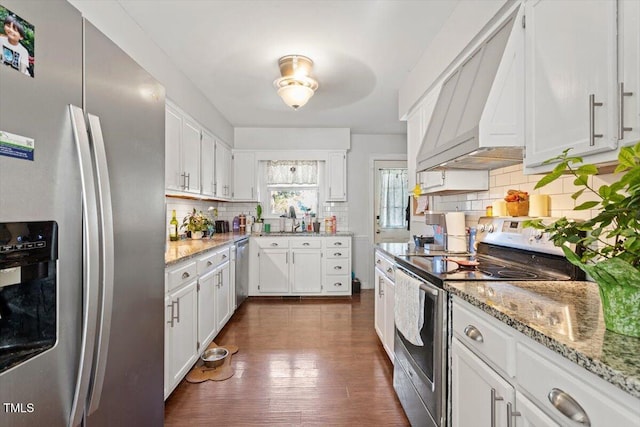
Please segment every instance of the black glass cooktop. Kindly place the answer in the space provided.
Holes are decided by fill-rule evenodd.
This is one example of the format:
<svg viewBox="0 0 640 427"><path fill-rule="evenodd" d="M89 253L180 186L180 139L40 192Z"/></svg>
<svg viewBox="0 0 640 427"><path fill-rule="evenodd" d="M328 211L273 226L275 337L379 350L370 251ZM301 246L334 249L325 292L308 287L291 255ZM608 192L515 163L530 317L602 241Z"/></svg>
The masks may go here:
<svg viewBox="0 0 640 427"><path fill-rule="evenodd" d="M485 281L498 280L502 281L525 280L568 280L569 278L552 272L548 272L536 266L523 266L506 262L499 259L481 255L474 257L446 256L436 256L430 257L409 255L397 257L402 261L441 280L480 280Z"/></svg>

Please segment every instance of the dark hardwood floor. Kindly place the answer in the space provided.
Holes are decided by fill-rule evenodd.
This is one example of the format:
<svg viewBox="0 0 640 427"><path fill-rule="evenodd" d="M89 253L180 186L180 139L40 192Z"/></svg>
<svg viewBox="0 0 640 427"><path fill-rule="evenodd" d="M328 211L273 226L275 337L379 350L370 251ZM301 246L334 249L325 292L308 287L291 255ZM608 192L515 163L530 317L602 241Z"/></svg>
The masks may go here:
<svg viewBox="0 0 640 427"><path fill-rule="evenodd" d="M215 341L218 345L237 344L240 350L231 359L236 374L226 381L191 384L183 380L165 403L165 426L273 426L409 426L408 421L394 392L392 384L393 367L386 355L374 330L374 294L372 290L364 290L350 299L248 299L237 311Z"/></svg>

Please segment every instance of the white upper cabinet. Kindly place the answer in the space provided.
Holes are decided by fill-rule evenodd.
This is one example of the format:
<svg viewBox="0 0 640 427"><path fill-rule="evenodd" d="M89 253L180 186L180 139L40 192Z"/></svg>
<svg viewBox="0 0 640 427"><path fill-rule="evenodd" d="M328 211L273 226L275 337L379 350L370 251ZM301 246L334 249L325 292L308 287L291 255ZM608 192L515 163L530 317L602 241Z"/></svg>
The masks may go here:
<svg viewBox="0 0 640 427"><path fill-rule="evenodd" d="M347 188L346 169L346 151L340 151L338 152L331 152L328 154L326 183L327 181L327 201L346 201L347 197L346 192Z"/></svg>
<svg viewBox="0 0 640 427"><path fill-rule="evenodd" d="M257 201L258 196L257 192L256 175L257 164L255 158L255 154L252 152L234 152L232 157L233 163L233 190L232 195L234 200L243 201Z"/></svg>
<svg viewBox="0 0 640 427"><path fill-rule="evenodd" d="M182 117L178 112L167 105L165 111L165 187L167 190L182 191L182 187L181 174L183 173L181 157L182 121Z"/></svg>
<svg viewBox="0 0 640 427"><path fill-rule="evenodd" d="M165 168L165 188L170 191L200 193L200 129L197 124L188 118L176 108L167 104L165 112Z"/></svg>
<svg viewBox="0 0 640 427"><path fill-rule="evenodd" d="M215 196L215 140L213 136L208 133L203 131L202 136L201 151L202 155L201 157L202 179L202 195Z"/></svg>
<svg viewBox="0 0 640 427"><path fill-rule="evenodd" d="M183 120L183 130L182 134L183 140L182 152L184 173L184 177L186 180L184 187L184 191L199 193L201 191L200 184L200 163L201 155L200 150L201 134L201 130L198 124L186 117Z"/></svg>
<svg viewBox="0 0 640 427"><path fill-rule="evenodd" d="M620 0L618 4L618 23L619 27L618 32L618 115L618 137L622 145L629 145L640 141L640 6L640 2L636 0Z"/></svg>
<svg viewBox="0 0 640 427"><path fill-rule="evenodd" d="M525 2L526 27L525 31L526 79L526 149L525 168L540 166L544 161L560 154L563 150L571 148L570 155L591 155L609 151L615 154L618 136L616 123L617 103L616 36L616 2L607 0L539 0Z"/></svg>
<svg viewBox="0 0 640 427"><path fill-rule="evenodd" d="M230 199L232 194L231 183L231 152L230 148L216 140L215 151L215 174L216 178L215 189L215 197L222 199Z"/></svg>

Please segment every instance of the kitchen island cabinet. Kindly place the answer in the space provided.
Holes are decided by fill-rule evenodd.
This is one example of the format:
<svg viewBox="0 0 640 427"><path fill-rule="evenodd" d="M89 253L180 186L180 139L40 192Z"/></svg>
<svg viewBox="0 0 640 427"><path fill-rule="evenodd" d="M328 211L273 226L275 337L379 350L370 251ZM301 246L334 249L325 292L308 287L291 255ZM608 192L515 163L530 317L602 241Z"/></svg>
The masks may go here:
<svg viewBox="0 0 640 427"><path fill-rule="evenodd" d="M475 407L477 401L487 402L483 414L490 417L492 396L496 396L504 400L494 400L496 424L511 422L515 425L580 425L567 418L574 415L593 426L640 425L640 379L636 369L640 364L637 354L638 340L604 331L595 284L586 282L564 282L566 301L571 301L564 311L577 316L569 320L562 318L562 314L549 311L549 295L557 293L558 284L554 282L521 282L517 286L508 283L448 282L444 287L452 293L453 338L451 375L452 390L453 426L479 426L477 418L467 419L469 411L479 410ZM468 385L480 376L487 386L481 396L475 394L484 387ZM521 295L522 306L514 307L513 295ZM502 381L508 383L515 393L503 388ZM556 320L550 323L544 321L546 315Z"/></svg>

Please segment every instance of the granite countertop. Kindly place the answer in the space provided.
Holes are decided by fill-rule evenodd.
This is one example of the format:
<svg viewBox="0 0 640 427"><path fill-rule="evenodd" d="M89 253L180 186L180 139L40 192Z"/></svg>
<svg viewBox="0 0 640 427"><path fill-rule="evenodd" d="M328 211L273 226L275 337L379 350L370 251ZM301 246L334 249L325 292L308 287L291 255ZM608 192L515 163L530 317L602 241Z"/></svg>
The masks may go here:
<svg viewBox="0 0 640 427"><path fill-rule="evenodd" d="M235 233L218 233L209 238L204 238L200 240L195 240L189 239L172 242L167 242L165 256L165 266L169 266L198 255L204 252L229 244L248 238L250 235Z"/></svg>
<svg viewBox="0 0 640 427"><path fill-rule="evenodd" d="M543 281L519 282L500 282L494 281L458 282L450 281L445 283L445 290L461 298L513 328L630 394L640 399L640 338L629 337L606 331L601 312L600 299L597 284L590 282L547 282ZM563 313L571 316L571 322L563 322L562 317ZM556 327L548 326L556 322ZM551 323L549 316L554 316Z"/></svg>

